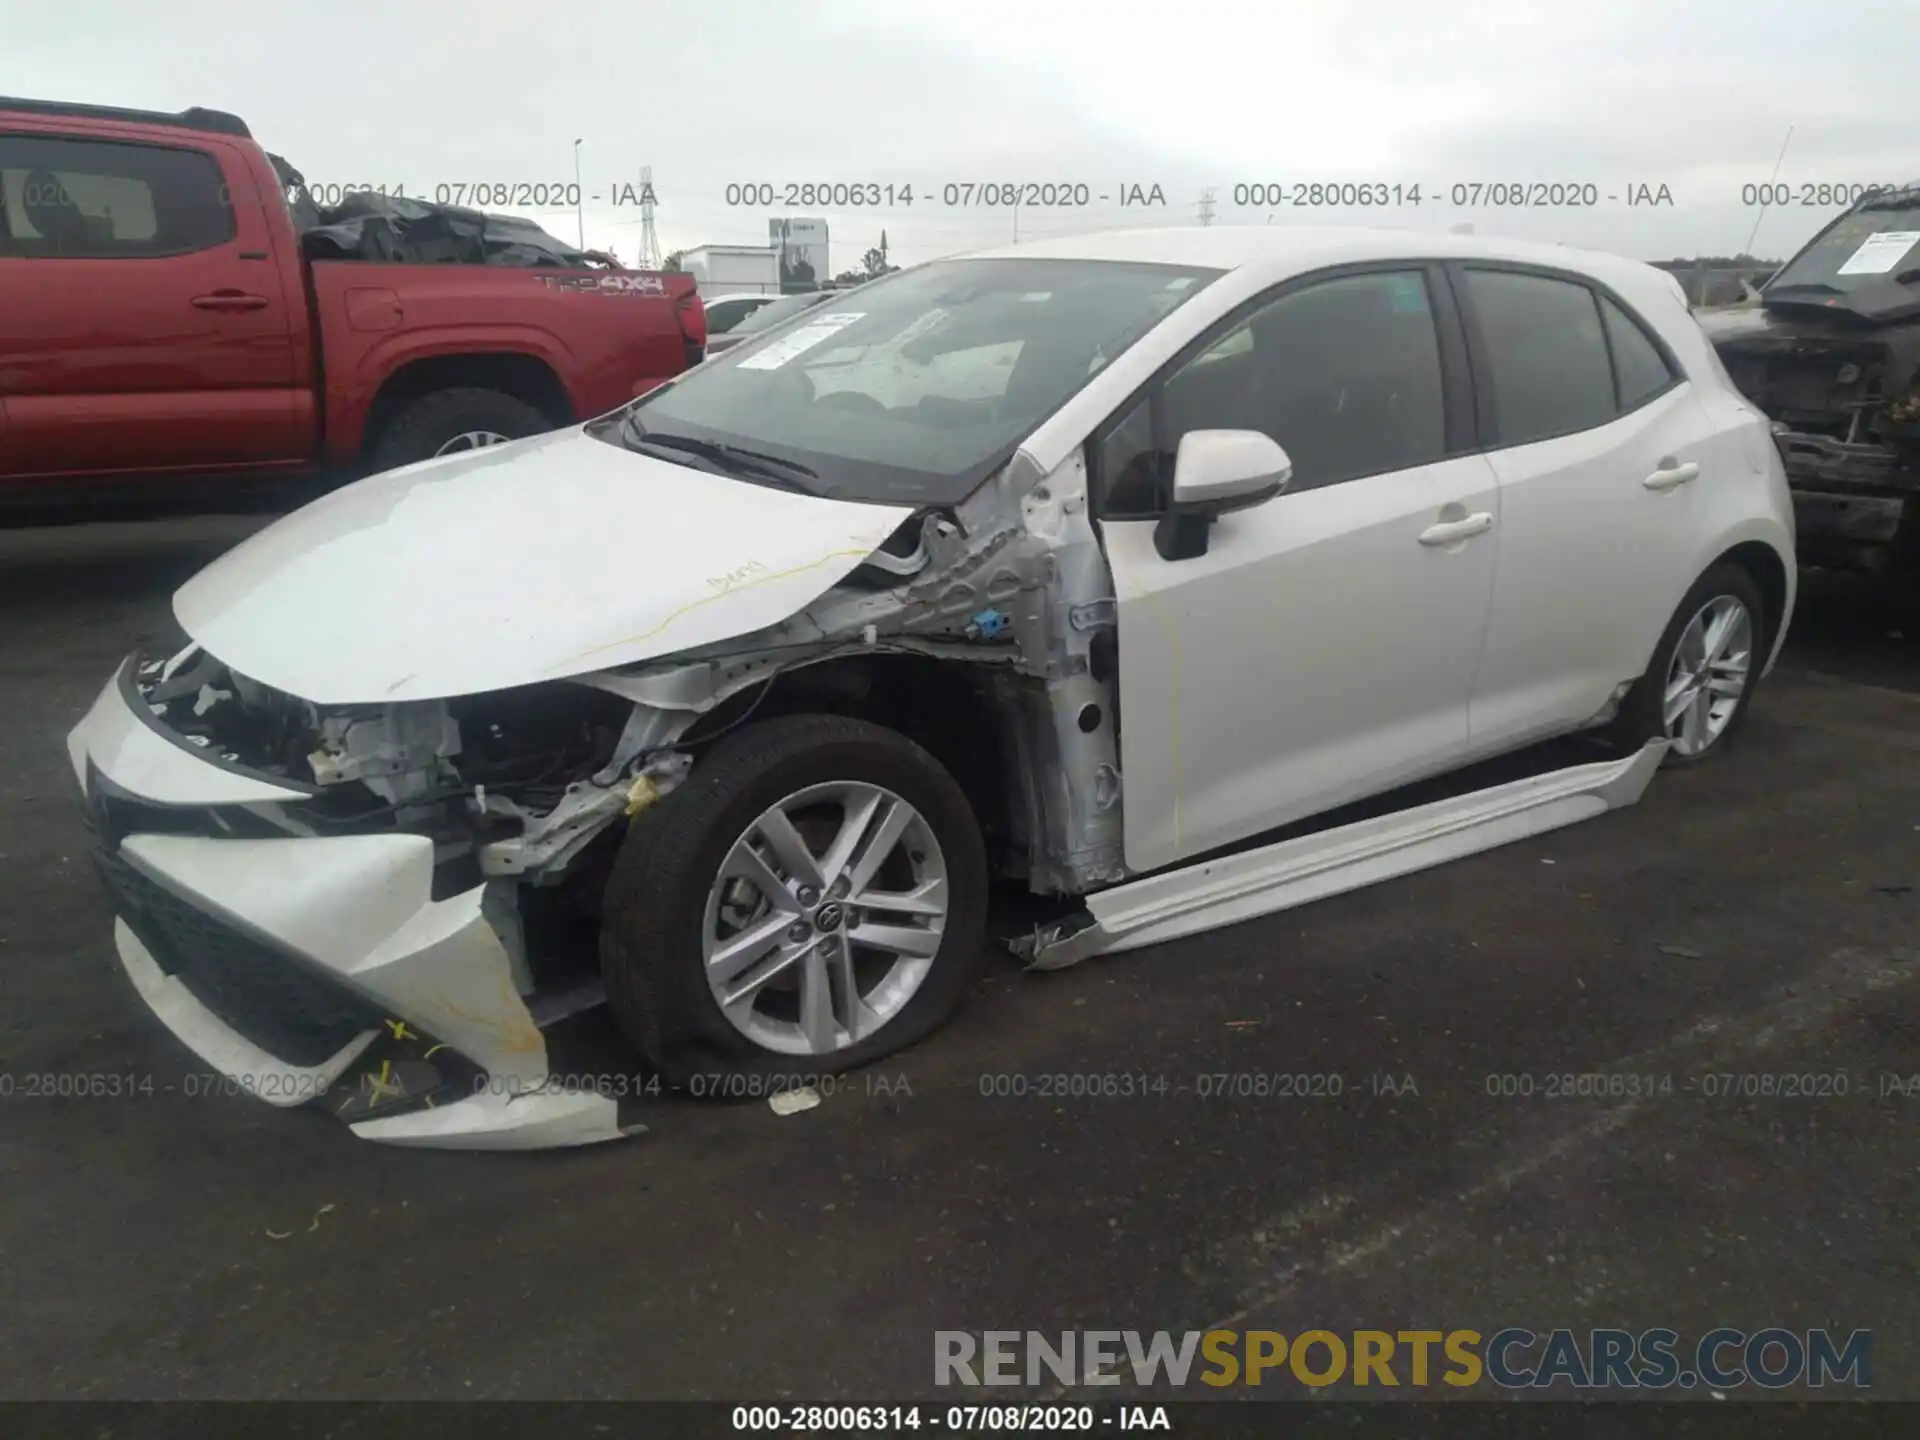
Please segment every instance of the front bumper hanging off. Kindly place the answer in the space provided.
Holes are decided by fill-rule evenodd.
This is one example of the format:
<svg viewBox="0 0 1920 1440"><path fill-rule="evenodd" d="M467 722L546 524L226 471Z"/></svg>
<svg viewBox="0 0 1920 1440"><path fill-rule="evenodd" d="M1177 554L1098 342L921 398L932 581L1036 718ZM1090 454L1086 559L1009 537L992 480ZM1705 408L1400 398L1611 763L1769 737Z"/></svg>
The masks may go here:
<svg viewBox="0 0 1920 1440"><path fill-rule="evenodd" d="M406 833L250 838L260 827L236 825L260 809L307 799L304 789L203 753L156 723L134 688L130 658L68 738L69 757L85 798L99 868L115 911L115 948L136 992L179 1040L238 1089L281 1106L313 1105L341 1117L361 1138L398 1144L475 1149L531 1149L596 1143L624 1135L614 1098L550 1088L547 1041L516 986L506 945L482 911L483 885L438 901L432 897L434 853L431 839Z"/></svg>

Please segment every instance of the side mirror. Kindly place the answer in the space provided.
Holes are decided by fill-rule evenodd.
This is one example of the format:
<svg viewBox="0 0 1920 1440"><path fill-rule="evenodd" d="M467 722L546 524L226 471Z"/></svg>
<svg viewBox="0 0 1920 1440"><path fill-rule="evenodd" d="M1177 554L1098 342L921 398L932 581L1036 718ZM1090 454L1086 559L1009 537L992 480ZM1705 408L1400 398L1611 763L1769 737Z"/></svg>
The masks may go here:
<svg viewBox="0 0 1920 1440"><path fill-rule="evenodd" d="M1209 527L1221 514L1261 504L1281 494L1291 480L1291 463L1284 449L1266 434L1248 430L1197 430L1182 436L1175 460L1172 505L1154 529L1155 548L1166 561L1192 558L1207 552Z"/></svg>

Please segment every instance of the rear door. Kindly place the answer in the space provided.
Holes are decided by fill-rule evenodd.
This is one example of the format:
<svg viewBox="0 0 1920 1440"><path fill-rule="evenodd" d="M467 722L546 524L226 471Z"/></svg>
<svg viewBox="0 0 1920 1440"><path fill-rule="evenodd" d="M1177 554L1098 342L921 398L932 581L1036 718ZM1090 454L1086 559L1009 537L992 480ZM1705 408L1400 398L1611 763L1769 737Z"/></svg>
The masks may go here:
<svg viewBox="0 0 1920 1440"><path fill-rule="evenodd" d="M1481 431L1500 484L1501 542L1487 641L1471 706L1472 751L1484 755L1579 726L1605 708L1617 686L1640 676L1691 574L1700 532L1698 497L1731 452L1712 441L1711 425L1671 354L1624 300L1583 277L1528 267L1475 262L1452 269L1473 354Z"/></svg>
<svg viewBox="0 0 1920 1440"><path fill-rule="evenodd" d="M215 469L297 459L307 450L307 377L299 372L292 311L305 297L285 294L263 206L285 203L279 193L260 194L241 153L226 142L196 135L159 142L85 138L22 128L0 129L0 382L10 423L0 474L20 476Z"/></svg>

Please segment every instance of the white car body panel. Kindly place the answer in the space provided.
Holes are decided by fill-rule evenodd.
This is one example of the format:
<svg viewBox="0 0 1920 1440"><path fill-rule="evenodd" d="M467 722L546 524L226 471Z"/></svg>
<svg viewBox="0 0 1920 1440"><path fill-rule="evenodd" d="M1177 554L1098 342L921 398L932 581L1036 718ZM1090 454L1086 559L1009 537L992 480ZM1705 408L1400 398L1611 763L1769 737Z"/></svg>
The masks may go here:
<svg viewBox="0 0 1920 1440"><path fill-rule="evenodd" d="M1765 439L1765 418L1727 389L1707 341L1670 276L1634 260L1562 247L1402 232L1302 229L1279 241L1250 228L1077 237L992 254L1068 255L1237 265L1126 351L1031 435L1021 448L1043 469L1057 465L1128 398L1230 310L1283 282L1332 265L1391 259L1512 260L1589 276L1615 290L1666 339L1688 379L1651 405L1592 431L1473 457L1495 477L1494 528L1448 551L1476 552L1499 573L1463 680L1472 694L1458 751L1422 757L1415 731L1379 717L1392 680L1353 686L1359 660L1301 641L1286 679L1249 660L1271 654L1244 617L1279 615L1276 585L1298 604L1307 589L1282 570L1236 593L1213 580L1212 555L1166 563L1152 549L1148 522L1109 523L1105 528L1120 617L1128 866L1153 869L1467 761L1580 727L1644 669L1660 633L1687 589L1719 554L1754 538L1791 557L1791 502L1783 482L1748 461ZM1376 601L1389 580L1349 568L1311 592L1319 614L1338 615L1341 632L1378 640ZM1398 513L1390 474L1334 486L1346 523L1356 556L1369 521ZM1422 591L1409 587L1402 630L1386 644L1401 665L1420 642L1458 653L1456 609L1432 625ZM1318 490L1221 517L1213 532L1216 547L1237 533L1262 536L1275 553L1295 540L1276 517ZM1271 749L1244 717L1273 715L1281 686L1326 705L1317 722ZM1709 478L1661 494L1639 483L1676 446L1700 456ZM1166 618L1184 611L1178 592L1191 585L1208 600L1192 608L1203 629L1169 632ZM1203 706L1214 718L1196 737L1187 726ZM1336 737L1344 724L1357 742L1347 748ZM1707 388L1717 397L1705 406L1692 395ZM1432 512L1459 495L1435 495ZM1213 683L1195 684L1195 665ZM1787 616L1795 582L1789 565Z"/></svg>
<svg viewBox="0 0 1920 1440"><path fill-rule="evenodd" d="M1485 653L1472 701L1472 749L1487 754L1580 725L1601 711L1619 684L1639 677L1686 589L1696 580L1701 488L1729 479L1718 471L1725 456L1708 453L1709 432L1687 382L1597 429L1488 452L1500 484L1499 571ZM1702 479L1664 492L1649 490L1642 483L1665 456L1702 466Z"/></svg>
<svg viewBox="0 0 1920 1440"><path fill-rule="evenodd" d="M1458 763L1468 745L1468 703L1494 586L1497 529L1436 549L1418 539L1448 505L1469 513L1498 513L1499 491L1484 456L1471 455L1368 480L1307 490L1219 518L1205 555L1170 563L1154 551L1152 521L1109 523L1105 530L1118 601L1127 864L1148 871Z"/></svg>
<svg viewBox="0 0 1920 1440"><path fill-rule="evenodd" d="M216 560L175 594L175 617L199 645L244 675L316 704L386 703L478 693L577 675L719 641L776 623L814 600L866 559L910 512L908 508L834 501L758 485L626 451L575 429L438 459L365 478L279 520Z"/></svg>
<svg viewBox="0 0 1920 1440"><path fill-rule="evenodd" d="M565 1148L602 1143L645 1132L646 1125L620 1126L614 1100L596 1093L558 1089L519 1095L486 1090L452 1105L353 1123L349 1128L357 1137L375 1142L418 1148L493 1151Z"/></svg>
<svg viewBox="0 0 1920 1440"><path fill-rule="evenodd" d="M1569 767L1141 879L1093 894L1087 902L1094 925L1037 946L1030 969L1060 969L1086 958L1162 942L1292 908L1471 855L1637 803L1665 755L1666 741L1654 741L1625 759Z"/></svg>
<svg viewBox="0 0 1920 1440"><path fill-rule="evenodd" d="M514 987L507 951L481 912L482 886L440 902L430 899L433 842L424 836L392 834L264 839L206 839L188 836L134 834L120 847L122 856L168 889L321 967L504 1078L530 1088L547 1076L545 1041Z"/></svg>
<svg viewBox="0 0 1920 1440"><path fill-rule="evenodd" d="M157 733L127 706L117 676L105 685L89 711L67 738L68 755L77 780L84 790L89 757L127 791L157 803L175 805L247 804L300 798L303 792L208 764L207 760Z"/></svg>
<svg viewBox="0 0 1920 1440"><path fill-rule="evenodd" d="M172 1034L211 1066L265 1102L281 1108L295 1108L329 1087L378 1035L378 1031L364 1031L322 1066L287 1065L238 1034L211 1012L180 980L167 974L125 920L115 918L115 946L125 970L138 993Z"/></svg>

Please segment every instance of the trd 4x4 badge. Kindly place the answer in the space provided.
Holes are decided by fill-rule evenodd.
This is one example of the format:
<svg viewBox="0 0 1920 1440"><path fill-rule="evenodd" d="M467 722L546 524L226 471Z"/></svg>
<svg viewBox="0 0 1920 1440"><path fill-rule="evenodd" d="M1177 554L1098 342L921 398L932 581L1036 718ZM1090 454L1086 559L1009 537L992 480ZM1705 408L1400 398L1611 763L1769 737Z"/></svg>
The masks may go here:
<svg viewBox="0 0 1920 1440"><path fill-rule="evenodd" d="M632 294L665 294L665 282L660 276L633 274L608 274L581 276L539 276L540 281L551 289L581 292Z"/></svg>

